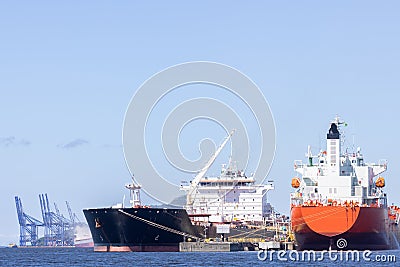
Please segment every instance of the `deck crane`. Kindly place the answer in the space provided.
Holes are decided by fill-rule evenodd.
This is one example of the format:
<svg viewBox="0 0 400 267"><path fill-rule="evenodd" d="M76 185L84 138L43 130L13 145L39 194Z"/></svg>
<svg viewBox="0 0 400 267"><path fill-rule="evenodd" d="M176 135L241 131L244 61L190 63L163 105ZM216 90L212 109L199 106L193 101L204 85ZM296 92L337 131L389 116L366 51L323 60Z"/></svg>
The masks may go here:
<svg viewBox="0 0 400 267"><path fill-rule="evenodd" d="M224 140L220 146L217 149L206 164L199 172L195 177L190 183L190 184L186 186L182 186L181 189L187 191L186 208L189 212L190 214L191 212L193 207L193 203L195 198L195 194L197 193L197 188L200 181L204 176L213 163L234 133L237 130L233 129Z"/></svg>

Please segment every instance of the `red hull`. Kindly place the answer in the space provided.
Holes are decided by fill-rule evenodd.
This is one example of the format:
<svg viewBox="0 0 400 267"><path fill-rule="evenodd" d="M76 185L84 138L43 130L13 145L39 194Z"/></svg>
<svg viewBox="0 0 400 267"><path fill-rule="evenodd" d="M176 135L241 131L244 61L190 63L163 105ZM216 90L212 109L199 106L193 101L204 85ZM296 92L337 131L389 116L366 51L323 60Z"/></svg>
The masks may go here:
<svg viewBox="0 0 400 267"><path fill-rule="evenodd" d="M389 225L387 208L375 207L364 207L326 206L296 206L291 208L292 228L297 244L298 250L322 250L335 249L358 250L381 250L397 248L393 239L393 234L389 232L388 225Z"/></svg>
<svg viewBox="0 0 400 267"><path fill-rule="evenodd" d="M94 247L94 251L97 252L179 252L179 246L173 245L160 245L154 246L156 245L130 246L114 246L112 245L108 246L104 246L96 245Z"/></svg>
<svg viewBox="0 0 400 267"><path fill-rule="evenodd" d="M75 247L84 248L90 247L94 247L94 243L93 241L91 242L83 243L75 244Z"/></svg>

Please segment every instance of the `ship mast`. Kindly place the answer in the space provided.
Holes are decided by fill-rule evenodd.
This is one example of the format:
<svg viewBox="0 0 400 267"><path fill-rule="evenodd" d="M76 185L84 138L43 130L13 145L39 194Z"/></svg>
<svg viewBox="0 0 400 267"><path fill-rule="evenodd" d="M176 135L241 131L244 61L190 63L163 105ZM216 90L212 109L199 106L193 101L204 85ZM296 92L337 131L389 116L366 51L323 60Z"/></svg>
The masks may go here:
<svg viewBox="0 0 400 267"><path fill-rule="evenodd" d="M126 184L125 187L130 190L130 196L131 198L130 203L133 205L131 206L136 208L141 206L140 193L141 185L135 182L134 177L132 177L132 183Z"/></svg>

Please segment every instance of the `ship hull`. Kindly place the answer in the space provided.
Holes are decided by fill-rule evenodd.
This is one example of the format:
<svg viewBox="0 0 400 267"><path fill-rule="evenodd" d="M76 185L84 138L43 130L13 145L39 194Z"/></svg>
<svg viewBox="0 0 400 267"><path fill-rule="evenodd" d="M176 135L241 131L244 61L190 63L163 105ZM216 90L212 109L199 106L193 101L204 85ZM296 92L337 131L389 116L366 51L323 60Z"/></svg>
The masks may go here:
<svg viewBox="0 0 400 267"><path fill-rule="evenodd" d="M94 247L94 243L92 239L91 238L89 239L79 240L75 240L74 242L74 246L77 247L81 248Z"/></svg>
<svg viewBox="0 0 400 267"><path fill-rule="evenodd" d="M87 209L83 210L93 238L94 244L94 251L104 252L113 251L136 251L140 252L179 251L179 242L191 240L181 234L184 233L194 237L202 237L197 228L193 226L185 210L181 209L132 208L124 208L120 209L108 208L101 208L99 209Z"/></svg>
<svg viewBox="0 0 400 267"><path fill-rule="evenodd" d="M292 207L291 211L292 219L292 229L295 237L298 250L381 250L393 249L395 248L391 239L391 234L388 228L388 215L386 208L376 207L334 207L330 206L316 207L308 207L301 206L297 207Z"/></svg>

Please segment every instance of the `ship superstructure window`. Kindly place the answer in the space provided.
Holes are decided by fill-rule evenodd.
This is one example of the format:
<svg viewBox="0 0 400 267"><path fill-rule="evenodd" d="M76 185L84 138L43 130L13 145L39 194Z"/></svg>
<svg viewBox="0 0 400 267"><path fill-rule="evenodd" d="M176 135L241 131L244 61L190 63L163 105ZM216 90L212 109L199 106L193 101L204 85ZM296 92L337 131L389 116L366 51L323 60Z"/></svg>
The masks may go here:
<svg viewBox="0 0 400 267"><path fill-rule="evenodd" d="M331 160L331 165L334 166L336 165L336 140L331 140L330 143L330 150L331 158L330 162Z"/></svg>
<svg viewBox="0 0 400 267"><path fill-rule="evenodd" d="M303 179L307 186L314 186L317 184L315 182L310 179L312 178L307 177L303 177Z"/></svg>
<svg viewBox="0 0 400 267"><path fill-rule="evenodd" d="M333 194L331 193L336 194L337 194L337 188L329 188L329 194Z"/></svg>

